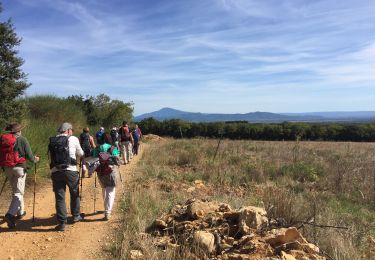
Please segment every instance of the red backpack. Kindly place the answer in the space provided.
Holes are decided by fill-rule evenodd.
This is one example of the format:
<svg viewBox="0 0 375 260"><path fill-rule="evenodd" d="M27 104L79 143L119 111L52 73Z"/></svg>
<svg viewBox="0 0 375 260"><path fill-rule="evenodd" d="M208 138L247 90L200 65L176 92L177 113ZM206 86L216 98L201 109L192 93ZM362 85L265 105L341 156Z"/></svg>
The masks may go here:
<svg viewBox="0 0 375 260"><path fill-rule="evenodd" d="M114 146L111 146L108 150L107 152L99 152L98 156L99 158L99 165L96 170L98 174L103 175L108 175L112 172L112 168L110 166L110 160L112 156L112 153L114 149Z"/></svg>
<svg viewBox="0 0 375 260"><path fill-rule="evenodd" d="M120 137L122 142L126 141L130 141L130 134L129 129L128 127L124 127L124 126L120 128L119 133Z"/></svg>
<svg viewBox="0 0 375 260"><path fill-rule="evenodd" d="M7 167L13 167L17 165L17 164L24 163L27 159L20 157L18 151L14 151L14 147L16 142L16 138L15 135L11 134L4 134L1 136L0 143L0 166L2 167L6 166Z"/></svg>

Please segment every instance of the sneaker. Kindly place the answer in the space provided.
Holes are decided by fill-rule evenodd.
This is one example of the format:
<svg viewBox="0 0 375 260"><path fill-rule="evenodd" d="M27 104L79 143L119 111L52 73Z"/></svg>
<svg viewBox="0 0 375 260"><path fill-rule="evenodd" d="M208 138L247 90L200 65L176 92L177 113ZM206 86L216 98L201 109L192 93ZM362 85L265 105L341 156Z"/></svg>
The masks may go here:
<svg viewBox="0 0 375 260"><path fill-rule="evenodd" d="M61 223L59 224L55 227L56 232L57 231L64 231L65 229L65 223Z"/></svg>
<svg viewBox="0 0 375 260"><path fill-rule="evenodd" d="M107 213L106 215L105 213L104 220L107 221L111 218L111 215Z"/></svg>
<svg viewBox="0 0 375 260"><path fill-rule="evenodd" d="M23 218L26 214L26 210L25 212L24 210L22 214L17 214L16 219L19 220L23 219Z"/></svg>
<svg viewBox="0 0 375 260"><path fill-rule="evenodd" d="M15 221L16 217L8 213L4 216L4 220L7 222L8 228L12 229L16 228L16 224Z"/></svg>
<svg viewBox="0 0 375 260"><path fill-rule="evenodd" d="M81 215L75 216L73 218L73 224L79 222L83 220L84 218L83 214L79 214Z"/></svg>

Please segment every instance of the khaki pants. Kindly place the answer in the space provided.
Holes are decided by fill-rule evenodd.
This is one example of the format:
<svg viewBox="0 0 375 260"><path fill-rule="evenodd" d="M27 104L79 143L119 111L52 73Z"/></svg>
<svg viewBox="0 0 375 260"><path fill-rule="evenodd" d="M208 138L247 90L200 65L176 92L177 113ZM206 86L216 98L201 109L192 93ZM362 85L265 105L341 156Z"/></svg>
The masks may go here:
<svg viewBox="0 0 375 260"><path fill-rule="evenodd" d="M121 143L122 149L122 155L124 162L125 163L129 163L129 162L131 158L130 155L131 157L131 143L130 141L126 141Z"/></svg>
<svg viewBox="0 0 375 260"><path fill-rule="evenodd" d="M24 168L20 167L5 167L5 173L7 174L9 182L11 186L12 192L12 199L7 213L8 213L14 216L23 214L24 210L24 194L25 186L26 174Z"/></svg>

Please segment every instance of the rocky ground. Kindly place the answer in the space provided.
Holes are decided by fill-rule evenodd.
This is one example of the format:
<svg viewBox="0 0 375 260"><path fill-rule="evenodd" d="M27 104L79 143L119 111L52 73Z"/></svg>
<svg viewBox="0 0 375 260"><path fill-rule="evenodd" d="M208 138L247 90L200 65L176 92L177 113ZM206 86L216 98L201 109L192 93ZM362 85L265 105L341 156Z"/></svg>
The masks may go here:
<svg viewBox="0 0 375 260"><path fill-rule="evenodd" d="M326 259L320 252L319 248L313 244L309 243L298 231L295 227L284 228L280 228L277 221L267 218L267 212L262 208L248 206L237 209L233 209L227 204L216 202L211 202L203 200L192 199L183 204L177 204L166 214L155 220L153 224L148 228L147 233L141 235L151 237L156 245L162 249L172 248L177 250L188 245L190 249L189 259L300 259ZM131 252L132 259L142 259L143 255L141 251L135 250Z"/></svg>

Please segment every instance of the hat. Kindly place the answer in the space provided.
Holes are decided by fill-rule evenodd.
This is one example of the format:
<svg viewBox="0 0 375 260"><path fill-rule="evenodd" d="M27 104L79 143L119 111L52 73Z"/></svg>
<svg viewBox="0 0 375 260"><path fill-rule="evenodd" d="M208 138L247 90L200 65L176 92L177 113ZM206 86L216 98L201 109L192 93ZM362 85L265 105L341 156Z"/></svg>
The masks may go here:
<svg viewBox="0 0 375 260"><path fill-rule="evenodd" d="M67 122L65 122L58 128L57 132L62 133L68 130L69 129L73 129L72 124Z"/></svg>
<svg viewBox="0 0 375 260"><path fill-rule="evenodd" d="M8 131L12 133L16 133L20 131L25 127L17 123L12 123L8 125L5 129L5 131Z"/></svg>
<svg viewBox="0 0 375 260"><path fill-rule="evenodd" d="M100 127L100 130L104 130L104 127Z"/></svg>

